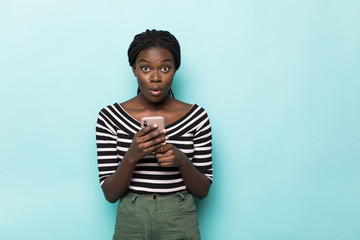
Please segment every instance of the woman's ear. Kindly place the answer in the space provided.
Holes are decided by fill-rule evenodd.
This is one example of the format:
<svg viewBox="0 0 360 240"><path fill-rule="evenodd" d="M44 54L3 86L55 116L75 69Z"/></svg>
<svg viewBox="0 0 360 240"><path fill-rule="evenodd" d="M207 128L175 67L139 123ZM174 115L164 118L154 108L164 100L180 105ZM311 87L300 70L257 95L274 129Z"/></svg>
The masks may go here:
<svg viewBox="0 0 360 240"><path fill-rule="evenodd" d="M137 76L136 71L136 69L133 65L132 70L135 77Z"/></svg>

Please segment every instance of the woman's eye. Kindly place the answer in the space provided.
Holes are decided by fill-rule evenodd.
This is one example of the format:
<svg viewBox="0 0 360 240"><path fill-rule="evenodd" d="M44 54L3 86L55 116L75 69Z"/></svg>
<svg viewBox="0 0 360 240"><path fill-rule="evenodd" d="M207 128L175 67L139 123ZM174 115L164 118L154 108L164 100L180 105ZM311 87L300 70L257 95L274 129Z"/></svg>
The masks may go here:
<svg viewBox="0 0 360 240"><path fill-rule="evenodd" d="M163 66L162 69L162 71L167 72L169 69L169 67L165 66Z"/></svg>
<svg viewBox="0 0 360 240"><path fill-rule="evenodd" d="M145 66L143 68L142 66L142 70L145 72L147 72L151 69L149 67Z"/></svg>

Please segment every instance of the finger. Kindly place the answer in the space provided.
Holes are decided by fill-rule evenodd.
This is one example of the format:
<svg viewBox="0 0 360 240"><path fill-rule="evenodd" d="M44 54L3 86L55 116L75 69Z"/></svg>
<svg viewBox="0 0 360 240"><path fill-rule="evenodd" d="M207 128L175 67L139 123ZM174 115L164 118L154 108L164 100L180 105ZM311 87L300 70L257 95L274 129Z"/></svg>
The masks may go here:
<svg viewBox="0 0 360 240"><path fill-rule="evenodd" d="M158 147L154 150L156 150L161 147L165 145L167 143L165 142L168 138L168 137L164 135L161 135L155 138L151 139L150 139L147 141L141 144L146 148L149 148L155 146L156 146Z"/></svg>
<svg viewBox="0 0 360 240"><path fill-rule="evenodd" d="M162 167L175 167L177 166L174 161L174 157L170 156L171 157L165 157L158 159L158 165Z"/></svg>
<svg viewBox="0 0 360 240"><path fill-rule="evenodd" d="M151 140L141 144L139 144L139 147L149 154L155 154L156 150L161 147L165 145L166 144L165 141L167 138L166 136L161 136L161 137L154 139Z"/></svg>
<svg viewBox="0 0 360 240"><path fill-rule="evenodd" d="M134 139L136 145L142 149L146 149L151 147L165 142L168 138L165 134L161 133L157 133L153 132L155 133L149 133L149 134L142 137L138 137Z"/></svg>
<svg viewBox="0 0 360 240"><path fill-rule="evenodd" d="M172 145L170 144L166 144L157 149L156 153L164 153L170 150L171 148L172 150Z"/></svg>
<svg viewBox="0 0 360 240"><path fill-rule="evenodd" d="M155 154L159 154L158 151L158 149L164 146L165 144L166 146L166 142L164 142L166 141L162 142L152 147L153 151L152 150L152 154L157 155Z"/></svg>
<svg viewBox="0 0 360 240"><path fill-rule="evenodd" d="M145 135L138 137L137 137L140 143L141 142L146 142L154 139L157 138L165 136L166 131L165 129L160 131L156 130L153 130L149 132L148 131Z"/></svg>
<svg viewBox="0 0 360 240"><path fill-rule="evenodd" d="M173 155L174 155L174 152L171 146L169 148L169 144L165 144L163 145L157 149L155 153L156 153L157 158L161 158L166 157Z"/></svg>
<svg viewBox="0 0 360 240"><path fill-rule="evenodd" d="M140 137L145 136L149 134L150 133L154 132L158 132L160 134L164 134L168 131L165 129L158 129L158 125L157 124L153 124L151 125L143 128L135 134L137 135L135 136ZM156 131L157 130L159 131Z"/></svg>
<svg viewBox="0 0 360 240"><path fill-rule="evenodd" d="M163 159L164 159L171 156L170 154L166 153L155 153L155 158L161 161L163 161Z"/></svg>
<svg viewBox="0 0 360 240"><path fill-rule="evenodd" d="M159 164L160 167L166 167L164 168L168 167L167 168L173 167L177 167L177 165L175 165L172 163L162 163L164 164Z"/></svg>
<svg viewBox="0 0 360 240"><path fill-rule="evenodd" d="M152 125L142 128L136 135L139 137L143 136L155 129L157 129L158 125L157 127L157 124L152 124Z"/></svg>

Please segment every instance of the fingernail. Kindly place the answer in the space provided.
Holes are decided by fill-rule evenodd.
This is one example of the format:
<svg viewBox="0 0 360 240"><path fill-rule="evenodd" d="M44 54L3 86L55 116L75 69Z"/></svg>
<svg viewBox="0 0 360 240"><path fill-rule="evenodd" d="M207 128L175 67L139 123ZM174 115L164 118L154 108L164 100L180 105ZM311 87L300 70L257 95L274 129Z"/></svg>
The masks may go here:
<svg viewBox="0 0 360 240"><path fill-rule="evenodd" d="M168 131L165 129L164 128L162 132L165 133Z"/></svg>
<svg viewBox="0 0 360 240"><path fill-rule="evenodd" d="M154 128L157 128L157 124L154 124Z"/></svg>
<svg viewBox="0 0 360 240"><path fill-rule="evenodd" d="M165 140L168 140L170 138L167 136L165 136Z"/></svg>

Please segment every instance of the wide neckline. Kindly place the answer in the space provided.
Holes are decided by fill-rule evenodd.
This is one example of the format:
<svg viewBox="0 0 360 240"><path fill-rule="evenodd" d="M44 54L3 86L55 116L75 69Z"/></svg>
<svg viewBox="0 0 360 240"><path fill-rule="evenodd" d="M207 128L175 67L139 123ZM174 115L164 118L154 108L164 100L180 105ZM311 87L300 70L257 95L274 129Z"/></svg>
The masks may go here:
<svg viewBox="0 0 360 240"><path fill-rule="evenodd" d="M196 103L192 103L190 108L183 116L171 123L165 126L165 129L167 129L179 123L185 119L190 115L192 111L197 105ZM128 117L134 120L138 125L139 126L141 126L141 122L139 121L130 114L123 108L121 104L117 102L118 106L120 106L120 107Z"/></svg>

